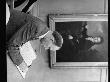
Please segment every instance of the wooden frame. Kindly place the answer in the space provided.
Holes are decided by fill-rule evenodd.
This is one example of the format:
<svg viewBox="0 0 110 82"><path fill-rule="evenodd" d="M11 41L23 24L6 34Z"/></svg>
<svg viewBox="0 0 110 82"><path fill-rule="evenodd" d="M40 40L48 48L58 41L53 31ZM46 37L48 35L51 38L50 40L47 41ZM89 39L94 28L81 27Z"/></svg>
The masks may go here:
<svg viewBox="0 0 110 82"><path fill-rule="evenodd" d="M108 21L108 14L49 14L49 25L50 29L54 31L55 29L56 31L55 27L55 23L57 22L61 22L76 21ZM108 62L57 62L56 59L56 53L57 55L56 51L50 51L50 58L51 68L107 68L108 66Z"/></svg>

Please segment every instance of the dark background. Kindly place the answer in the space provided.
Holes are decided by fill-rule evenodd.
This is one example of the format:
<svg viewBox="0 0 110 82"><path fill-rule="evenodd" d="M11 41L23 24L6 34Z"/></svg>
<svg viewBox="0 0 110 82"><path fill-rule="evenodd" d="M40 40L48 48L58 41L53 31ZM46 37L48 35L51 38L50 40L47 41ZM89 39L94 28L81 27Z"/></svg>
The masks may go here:
<svg viewBox="0 0 110 82"><path fill-rule="evenodd" d="M98 36L100 35L104 39L102 43L97 45L96 47L92 48L90 48L96 45L94 44L90 41L84 39L84 38L80 40L80 44L79 44L75 41L70 40L68 39L68 35L80 35L82 27L82 25L83 27L85 22L83 21L77 21L73 22L69 21L71 22L56 22L55 25L55 30L56 30L62 35L64 42L61 49L57 51L56 52L56 61L59 62L107 62L108 60L108 46L107 48L108 42L108 32L107 28L108 30L107 22L87 22L85 23L90 24L88 29L86 29L85 34L88 36L89 33L89 36ZM101 32L97 31L98 27L99 29L101 24L103 32L102 34ZM74 42L74 46L73 44Z"/></svg>

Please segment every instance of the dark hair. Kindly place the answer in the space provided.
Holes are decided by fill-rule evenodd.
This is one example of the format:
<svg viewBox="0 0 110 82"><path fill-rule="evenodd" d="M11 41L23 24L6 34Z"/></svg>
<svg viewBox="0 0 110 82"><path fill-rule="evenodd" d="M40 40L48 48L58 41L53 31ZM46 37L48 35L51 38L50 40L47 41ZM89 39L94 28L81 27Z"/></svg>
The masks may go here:
<svg viewBox="0 0 110 82"><path fill-rule="evenodd" d="M62 37L57 31L53 31L53 34L51 35L53 35L55 40L54 43L56 46L61 47L63 42L63 38Z"/></svg>

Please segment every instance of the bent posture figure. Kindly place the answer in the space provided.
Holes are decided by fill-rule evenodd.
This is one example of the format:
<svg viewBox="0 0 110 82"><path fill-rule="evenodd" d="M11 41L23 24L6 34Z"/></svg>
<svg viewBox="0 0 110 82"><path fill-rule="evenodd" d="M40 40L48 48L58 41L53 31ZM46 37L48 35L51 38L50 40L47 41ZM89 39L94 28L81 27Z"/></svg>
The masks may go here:
<svg viewBox="0 0 110 82"><path fill-rule="evenodd" d="M22 62L24 61L22 56L21 56L19 48L24 44L29 41L38 39L42 42L41 43L45 48L46 49L56 50L60 49L60 48L62 45L63 40L61 35L57 32L55 31L51 31L43 21L38 18L37 18L33 16L19 11L14 10L10 10L9 12L9 8L7 8L9 6L6 6L7 13L7 10L9 14L5 14L10 16L6 16L7 20L6 25L7 23L6 31L6 35L7 51L8 55L9 55L13 62L16 66L19 66L24 63Z"/></svg>

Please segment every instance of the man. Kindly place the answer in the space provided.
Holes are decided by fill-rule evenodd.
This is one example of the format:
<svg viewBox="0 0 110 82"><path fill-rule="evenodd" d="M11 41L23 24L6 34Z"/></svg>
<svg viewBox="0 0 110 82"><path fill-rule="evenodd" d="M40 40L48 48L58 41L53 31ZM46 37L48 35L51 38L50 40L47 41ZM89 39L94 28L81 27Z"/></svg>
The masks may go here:
<svg viewBox="0 0 110 82"><path fill-rule="evenodd" d="M20 54L19 47L26 43L27 42L33 40L38 39L42 42L41 43L45 48L46 49L56 50L60 49L61 45L62 47L63 40L61 36L58 32L54 31L51 31L46 25L43 21L33 16L19 11L13 10L9 10L7 3L6 5L6 15L9 15L7 16L6 17L6 26L7 24L6 31L6 35L7 49L8 53L14 64L18 66L22 63L23 59L21 55Z"/></svg>

